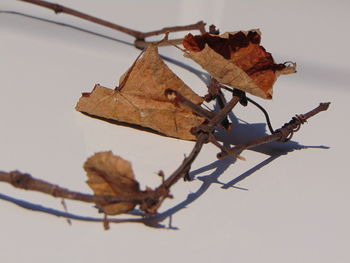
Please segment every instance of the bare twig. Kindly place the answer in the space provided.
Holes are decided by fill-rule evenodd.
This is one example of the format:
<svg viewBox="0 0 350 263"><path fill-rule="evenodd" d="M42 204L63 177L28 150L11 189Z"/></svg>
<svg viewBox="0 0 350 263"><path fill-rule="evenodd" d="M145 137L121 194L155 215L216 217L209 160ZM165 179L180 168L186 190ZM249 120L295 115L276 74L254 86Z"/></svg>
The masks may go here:
<svg viewBox="0 0 350 263"><path fill-rule="evenodd" d="M321 112L327 110L330 104L329 102L325 103L320 103L320 105L312 110L304 114L296 115L296 117L293 117L291 121L287 123L281 128L276 130L273 134L253 140L243 144L239 144L234 147L230 149L231 152L238 153L246 149L248 149L264 144L275 141L280 142L285 142L291 139L292 134L299 130L301 125L307 121L308 119ZM228 154L224 152L221 152L218 154L218 158L223 158Z"/></svg>
<svg viewBox="0 0 350 263"><path fill-rule="evenodd" d="M207 112L203 109L202 113L206 114L209 119L207 124L203 124L196 129L197 140L191 153L186 157L182 163L167 179L163 181L159 187L154 190L149 189L140 193L131 195L106 196L85 194L69 190L33 177L28 174L21 173L17 171L11 172L0 172L0 181L8 183L17 188L41 192L47 194L57 197L80 201L86 202L103 203L133 202L133 203L141 205L142 210L148 213L155 213L158 208L165 198L170 197L169 192L170 188L181 178L189 179L188 174L192 164L198 155L204 143L208 142L209 137L232 109L236 105L239 100L239 96L234 96L228 104L217 114ZM178 93L174 93L186 102L189 101ZM188 104L192 107L200 107L194 104ZM174 91L167 91L168 93Z"/></svg>
<svg viewBox="0 0 350 263"><path fill-rule="evenodd" d="M223 126L228 123L224 121L227 120L227 115L233 108L241 99L241 95L242 93L238 91L233 93L233 97L227 105L225 100L223 100L223 107L218 114L204 109L198 105L193 103L178 92L167 88L166 93L168 99L172 101L176 104L180 104L189 108L195 113L207 119L207 122L199 126L192 129L192 133L197 134L197 140L205 135L206 140L212 143L219 148L224 152L234 157L239 159L244 160L244 158L233 152L229 149L220 144L215 138L213 134L215 130L222 126L230 131L229 126Z"/></svg>
<svg viewBox="0 0 350 263"><path fill-rule="evenodd" d="M141 36L141 32L122 26L115 24L99 18L89 15L73 9L57 4L45 1L37 0L19 0L25 2L26 2L47 8L53 10L56 14L63 13L71 15L91 22L111 28L132 36L136 38L142 38Z"/></svg>
<svg viewBox="0 0 350 263"><path fill-rule="evenodd" d="M85 194L78 192L72 191L54 184L32 177L31 175L26 173L22 173L18 171L6 172L0 171L0 182L8 183L17 188L39 192L53 196L53 197L62 198L85 202L91 203L102 202L106 203L131 202L138 203L143 200L147 197L148 198L150 194L142 193L137 196L133 195L134 196L109 196Z"/></svg>
<svg viewBox="0 0 350 263"><path fill-rule="evenodd" d="M16 171L10 172L6 172L0 171L0 182L8 183L17 188L39 192L56 197L91 203L101 203L108 204L124 202L129 202L139 204L144 212L151 214L156 213L157 209L166 198L171 197L169 194L169 189L180 179L187 175L194 160L195 160L201 149L203 144L207 141L207 135L204 134L199 137L191 153L175 171L169 178L162 182L160 186L154 190L148 189L144 191L130 195L109 196L105 195L93 195L72 191L54 184L35 178L28 174Z"/></svg>
<svg viewBox="0 0 350 263"><path fill-rule="evenodd" d="M11 172L0 172L0 181L12 184L14 187L23 189L37 191L57 197L87 202L102 202L106 203L127 202L132 202L140 204L145 201L159 204L164 198L168 196L169 190L178 180L185 177L186 178L193 162L198 155L204 143L208 142L208 139L210 135L237 103L240 97L234 96L228 104L217 114L211 113L213 114L207 124L204 124L198 127L195 131L197 135L197 140L195 145L189 156L185 158L183 162L156 190L152 191L148 190L140 193L137 195L133 194L132 196L103 196L84 194L72 191L44 181L34 178L28 174L24 174L17 171ZM183 98L180 94L176 94Z"/></svg>
<svg viewBox="0 0 350 263"><path fill-rule="evenodd" d="M103 26L111 28L118 31L129 35L134 37L135 41L134 43L135 47L142 48L154 42L146 42L145 40L147 37L159 35L168 32L175 32L184 31L197 30L201 32L201 33L205 33L205 23L202 21L196 22L198 23L182 26L166 27L159 30L152 31L148 32L143 32L135 30L101 19L84 13L61 5L40 0L19 0L21 1L33 4L47 8L53 10L56 14L63 13L71 15ZM174 39L164 43L161 45L177 44L181 43L182 39Z"/></svg>
<svg viewBox="0 0 350 263"><path fill-rule="evenodd" d="M216 140L213 140L213 132L232 109L239 101L240 97L234 95L227 105L217 114L206 123L201 125L194 130L197 136L197 141L188 157L186 157L182 163L167 179L162 181L161 185L154 190L147 189L136 194L128 195L109 196L103 195L95 195L85 194L69 190L33 177L27 174L16 171L12 172L4 172L0 171L0 181L10 184L17 188L41 192L56 197L92 203L102 203L109 204L121 202L131 202L140 205L142 210L149 214L156 213L158 208L166 198L171 197L169 193L170 188L182 178L189 179L188 174L194 161L200 152L204 144L210 141L224 151L217 155L221 158L229 154L238 157L239 152L262 144L274 141L284 142L290 139L291 135L301 127L299 126L310 118L320 112L328 109L330 103L322 103L314 109L304 114L295 117L281 128L276 130L274 134L267 136L227 149L219 144Z"/></svg>
<svg viewBox="0 0 350 263"><path fill-rule="evenodd" d="M232 151L228 148L220 144L212 134L209 137L209 142L210 142L216 146L223 152L226 154L231 156L232 157L242 160L246 160L245 158Z"/></svg>
<svg viewBox="0 0 350 263"><path fill-rule="evenodd" d="M183 96L178 92L174 90L170 89L165 90L165 94L168 100L172 101L175 104L180 104L190 109L195 113L209 120L215 116L215 113L211 111L205 109L198 105L194 103L190 100Z"/></svg>
<svg viewBox="0 0 350 263"><path fill-rule="evenodd" d="M202 134L198 136L195 146L189 155L189 156L185 158L183 162L172 174L164 183L164 187L168 189L173 185L180 179L182 178L189 179L188 174L190 170L192 164L198 155L204 143L206 143L208 139L208 135L206 134Z"/></svg>

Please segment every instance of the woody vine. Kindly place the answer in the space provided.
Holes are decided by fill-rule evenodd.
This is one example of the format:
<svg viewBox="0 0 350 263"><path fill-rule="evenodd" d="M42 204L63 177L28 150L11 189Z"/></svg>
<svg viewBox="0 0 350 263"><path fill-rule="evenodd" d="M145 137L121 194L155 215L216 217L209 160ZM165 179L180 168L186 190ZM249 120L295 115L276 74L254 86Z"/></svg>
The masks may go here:
<svg viewBox="0 0 350 263"><path fill-rule="evenodd" d="M205 143L212 143L219 148L218 158L233 158L244 159L241 151L274 141L283 143L291 139L294 133L310 118L319 113L328 109L330 103L320 103L317 107L306 113L297 115L279 129L274 130L267 121L272 134L230 147L226 147L217 140L214 133L220 128L231 129L227 116L238 103L246 106L250 102L257 104L246 96L246 92L265 99L272 99L272 87L278 76L296 72L296 64L291 62L276 64L271 55L260 45L261 35L260 30L241 31L222 34L212 25L206 33L205 23L201 21L193 25L164 28L160 30L144 33L111 23L63 6L39 0L21 0L51 9L58 13L70 14L117 30L135 37L134 46L143 50L140 55L120 79L118 87L111 89L96 85L91 92L83 92L75 109L89 116L149 128L163 135L176 138L195 141L193 149L174 172L167 177L162 171L158 174L163 178L162 183L154 189L141 190L134 176L130 163L110 152L96 153L85 162L84 168L87 173L88 184L95 194L85 194L67 189L33 177L29 174L16 171L8 172L0 171L0 181L10 184L18 188L40 192L61 198L93 203L106 215L115 215L131 212L137 205L143 213L141 218L156 214L163 201L171 197L171 187L181 179L190 180L189 173L192 165ZM208 88L208 94L203 98L199 96L168 68L157 52L160 45L173 45L188 58L196 62L212 76ZM168 39L170 32L198 30L200 35L187 34L183 39ZM216 112L203 108L201 103L215 99L221 110ZM158 42L147 42L146 37L164 34L164 39ZM224 89L233 97L227 102L223 94ZM108 218L105 222L107 227Z"/></svg>

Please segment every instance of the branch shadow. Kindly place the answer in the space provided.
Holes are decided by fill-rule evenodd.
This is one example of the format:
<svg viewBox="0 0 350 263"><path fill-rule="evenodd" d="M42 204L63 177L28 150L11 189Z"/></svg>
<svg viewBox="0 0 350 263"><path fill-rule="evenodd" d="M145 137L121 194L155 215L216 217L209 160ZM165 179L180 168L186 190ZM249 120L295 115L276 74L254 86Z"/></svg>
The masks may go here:
<svg viewBox="0 0 350 263"><path fill-rule="evenodd" d="M220 184L222 189L226 189L234 188L240 190L248 190L248 189L236 186L237 184L280 157L288 154L296 150L310 149L314 148L321 149L329 149L329 147L321 145L315 146L309 146L303 145L295 141L290 141L283 143L273 142L252 148L251 150L267 155L267 158L248 170L234 178L230 181L225 183L219 181L219 177L226 171L231 164L235 163L236 160L231 157L227 157L221 160L217 160L210 164L190 172L190 177L193 179L198 175L214 169L211 173L196 178L202 182L202 184L197 191L188 195L186 199L169 209L155 216L148 219L158 223L171 216L183 209L187 208L190 204L196 200L201 196L214 184ZM251 124L238 119L233 113L230 113L229 117L234 126L234 132L228 132L223 129L218 131L214 136L226 146L240 143L268 135L266 131L266 123L261 123ZM168 229L178 229L169 224Z"/></svg>
<svg viewBox="0 0 350 263"><path fill-rule="evenodd" d="M230 166L236 162L236 159L229 157L215 161L207 165L190 172L189 177L203 182L196 191L188 194L186 199L164 211L152 216L143 216L142 212L136 209L128 214L137 217L133 218L109 218L107 222L114 223L142 223L150 227L159 229L176 230L180 228L173 226L173 216L178 212L188 207L193 202L200 198L213 184L221 185L222 189L228 190L233 188L239 190L249 190L238 186L237 184L280 157L286 155L292 151L312 148L325 149L330 148L326 146L308 146L302 145L295 141L290 141L285 143L271 143L251 149L252 150L267 155L267 158L250 169L239 175L228 182L222 182L218 179ZM267 135L264 123L250 124L239 120L231 113L230 118L234 125L234 133L229 133L221 129L214 135L225 144L233 144L237 142L242 142L242 136L247 140ZM83 216L46 207L26 201L17 199L0 193L0 199L7 201L29 210L41 212L63 218L81 221L96 222L104 222L105 218L91 217ZM163 223L167 219L169 219L168 224Z"/></svg>
<svg viewBox="0 0 350 263"><path fill-rule="evenodd" d="M135 46L132 43L122 40L106 35L76 26L69 24L57 21L39 17L20 12L9 10L0 10L0 14L5 14L16 15L27 18L47 23L65 27L73 29L82 32L96 36L106 39L110 40L123 44L131 46Z"/></svg>
<svg viewBox="0 0 350 263"><path fill-rule="evenodd" d="M266 123L250 123L242 120L236 117L232 111L228 116L233 126L232 132L229 132L223 129L219 129L215 134L216 139L224 144L224 146L236 145L258 138L269 135L266 128L267 127ZM277 142L272 142L257 146L248 150L250 150L271 156L278 155L283 155L295 150L298 150L310 148L325 149L329 149L329 146L319 145L314 146L308 145L303 145L296 141L291 140L283 143Z"/></svg>
<svg viewBox="0 0 350 263"><path fill-rule="evenodd" d="M50 214L59 217L63 217L67 219L71 219L76 220L94 222L104 222L105 218L88 217L62 211L26 201L24 200L14 198L0 193L0 199L7 201L29 210ZM20 12L9 10L0 10L0 14L15 15L55 25L65 27L85 33L123 44L134 47L133 43L119 39L113 37L89 30L84 28L61 22L53 20L43 18ZM182 62L164 55L160 55L164 60L185 69L194 74L202 81L206 84L209 84L210 80L209 74L205 72L194 68ZM147 224L149 224L153 227L163 227L154 222L151 218L131 218L129 219L108 219L108 221L113 223L140 222ZM130 214L136 215L140 215L139 211L134 211ZM167 217L171 217L170 212ZM141 127L134 127L139 129Z"/></svg>
<svg viewBox="0 0 350 263"><path fill-rule="evenodd" d="M93 31L80 27L65 23L39 17L20 12L9 10L0 10L0 14L16 15L35 20L64 27L65 27L85 33L113 41L136 48L133 43L116 38L103 34ZM209 85L210 81L210 75L207 73L190 66L185 63L167 56L160 54L161 58L168 62L180 67L192 73L198 77L201 81L207 85Z"/></svg>
<svg viewBox="0 0 350 263"><path fill-rule="evenodd" d="M192 178L199 174L210 170L215 169L213 172L205 176L198 177L197 179L202 181L202 184L196 192L189 194L185 200L170 208L165 211L153 216L143 217L143 213L136 209L128 214L138 217L135 218L108 218L108 222L113 223L142 223L153 228L159 228L177 230L178 228L172 226L172 216L177 212L183 209L196 200L207 191L213 183L224 184L218 180L219 176L224 173L227 168L233 163L235 162L235 159L229 158L224 158L226 159L216 161L206 166L200 168L191 172L190 175ZM67 219L92 222L104 222L105 218L90 217L79 215L47 207L24 200L14 198L10 196L0 193L0 199L4 200L29 210L37 212L40 212ZM168 218L169 222L168 226L160 223Z"/></svg>
<svg viewBox="0 0 350 263"><path fill-rule="evenodd" d="M39 204L32 203L28 201L19 199L0 193L0 199L14 204L18 206L32 211L45 213L51 215L68 219L91 222L104 222L105 220L104 218L84 216L71 213L43 206ZM107 222L116 223L144 223L144 218L109 218ZM155 224L153 227L157 227Z"/></svg>

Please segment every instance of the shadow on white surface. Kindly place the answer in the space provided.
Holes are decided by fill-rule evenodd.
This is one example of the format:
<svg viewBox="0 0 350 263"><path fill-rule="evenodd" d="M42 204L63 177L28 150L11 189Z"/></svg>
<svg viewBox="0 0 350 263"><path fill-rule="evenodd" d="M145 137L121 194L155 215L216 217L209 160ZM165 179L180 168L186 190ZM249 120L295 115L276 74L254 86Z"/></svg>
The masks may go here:
<svg viewBox="0 0 350 263"><path fill-rule="evenodd" d="M308 61L298 61L298 71L301 69L303 80L307 81L313 85L320 84L323 86L327 85L331 87L338 87L345 88L347 85L347 71L341 68L335 68L327 66L327 64L313 64ZM39 17L24 13L16 11L8 10L0 10L0 14L15 15L43 22L65 27L82 32L116 42L130 46L134 46L133 43L110 36L69 24L62 22L57 21ZM206 84L208 84L210 80L210 76L205 72L194 68L185 63L169 57L162 55L160 56L166 61L185 69L194 74Z"/></svg>
<svg viewBox="0 0 350 263"><path fill-rule="evenodd" d="M56 25L65 27L82 32L99 37L109 40L113 41L130 46L134 46L134 44L130 42L126 41L110 36L93 31L69 24L61 22L43 18L24 13L10 10L0 10L0 14L15 15L21 16L25 18L33 19L39 21ZM203 71L194 68L185 63L169 57L164 55L160 55L164 60L182 68L196 75L203 82L208 85L210 81L210 75Z"/></svg>
<svg viewBox="0 0 350 263"><path fill-rule="evenodd" d="M8 10L0 10L0 14L16 15L19 16L26 18L32 19L43 22L52 24L69 28L76 30L93 35L103 38L121 43L126 45L133 46L133 43L132 43L122 40L96 32L86 29L80 27L65 23L48 19L43 18L20 12L16 11Z"/></svg>
<svg viewBox="0 0 350 263"><path fill-rule="evenodd" d="M226 183L220 182L219 178L236 160L229 158L215 161L191 172L190 177L195 179L196 176L207 172L213 170L211 173L197 177L202 183L196 192L188 194L187 198L170 208L154 216L146 217L116 219L112 218L108 219L112 223L128 223L132 222L143 223L148 226L161 228L174 229L178 229L172 226L171 216L185 208L202 196L213 184L220 184L222 189L236 188L242 190L249 190L235 185L250 176L260 169L281 156L287 154L292 151L310 148L317 148L326 149L329 147L323 146L304 146L295 141L291 141L283 144L279 143L272 143L254 148L253 150L267 155L268 157L263 161ZM231 133L220 131L216 133L216 137L226 145L232 145L267 135L265 123L245 123L239 120L231 113L230 119L235 128L235 132ZM98 222L103 222L104 218L82 216L46 207L26 201L17 199L0 193L0 199L13 203L27 209L66 218L83 221ZM0 13L20 16L66 27L117 42L126 45L133 46L132 43L75 26L22 13L13 11L0 11ZM199 77L204 83L208 83L209 77L207 73L196 69L180 61L162 55L162 58L171 63L185 69ZM166 218L170 218L168 226L161 224ZM141 215L136 210L133 215ZM316 72L323 72L317 68ZM341 79L342 74L338 79Z"/></svg>
<svg viewBox="0 0 350 263"><path fill-rule="evenodd" d="M235 185L253 174L260 169L269 164L276 159L293 151L298 150L312 148L327 149L330 147L324 146L307 146L301 145L293 140L285 143L272 143L254 148L253 150L263 153L269 156L269 157L243 173L226 183L220 182L219 177L237 160L229 157L215 161L207 165L190 172L189 178L200 180L202 183L196 192L188 194L186 199L173 206L165 211L153 216L143 217L141 212L137 210L129 213L137 218L108 218L109 223L142 223L149 227L176 230L180 228L172 226L172 216L176 213L185 208L202 196L213 184L220 184L222 189L234 188L240 190L249 190ZM59 217L81 221L98 222L104 222L104 218L90 217L66 212L36 204L9 196L0 193L0 199L13 203L23 208L38 212L41 212ZM231 118L235 123L236 131L232 136L240 136L242 132L246 137L250 138L256 136L258 131L260 131L260 136L266 135L265 128L265 124L261 123L255 124L245 124L239 123L237 119ZM233 137L226 137L223 143L228 143L227 139L232 139L229 143L231 143L236 139ZM210 174L197 177L195 176L213 170ZM166 225L160 223L169 218L169 223Z"/></svg>
<svg viewBox="0 0 350 263"><path fill-rule="evenodd" d="M18 192L6 185L0 196L2 208L2 262L96 262L114 259L124 262L230 262L234 260L241 263L260 262L340 262L350 262L348 250L350 212L346 209L349 198L348 153L349 145L348 134L349 126L344 117L349 111L348 74L349 70L347 46L350 37L347 33L349 2L345 1L329 2L294 1L282 3L278 1L144 1L108 1L56 0L63 4L137 29L148 30L164 26L190 23L198 19L214 23L222 29L246 29L259 27L263 30L265 47L273 52L276 61L291 60L298 62L298 74L278 80L274 101L267 105L277 128L293 114L310 104L325 100L333 102L328 112L306 126L289 142L284 144L274 143L242 153L250 161L245 163L228 159L214 161L217 149L208 145L200 155L191 175L198 178L190 184L181 183L173 190L178 198L165 203L158 218L159 228L145 227L143 223L117 225L111 224L111 231L102 231L102 223L76 221L71 228L65 222L68 215L83 219L93 218L102 221L103 215L91 211L91 204L72 203L68 213L57 204L57 200L41 199L34 194ZM62 115L69 118L80 92L98 81L108 87L115 85L117 77L138 53L132 46L132 38L65 16L55 16L52 12L11 0L2 0L0 9L14 10L82 27L111 37L103 38L77 30L10 14L0 14L3 85L2 154L2 169L21 169L70 187L81 190L81 164L92 151L111 148L131 160L138 160L140 156L114 141L115 136L128 134L128 129L79 122L81 118L64 121ZM266 134L263 116L249 109L237 108L236 115L239 119L234 134L219 134L224 142L242 142ZM59 122L42 123L39 118L22 122L7 116L13 108L15 116L19 116L17 106L23 105L23 112L35 113L40 111L29 111L32 104L41 105L41 99L49 98L52 90L59 91L58 98L51 103L62 113L53 115ZM161 165L169 173L179 161L168 161L170 154L166 145L173 145L177 158L192 145L168 140L173 143L162 144L167 162ZM27 137L35 123L38 127L68 141L51 144L49 136L40 139ZM159 161L145 155L147 173L142 171L143 165L136 164L136 174L149 175L159 166ZM183 74L184 81L199 90L202 86L196 75L175 68L177 74ZM182 62L181 55L165 47L161 52ZM40 213L20 208L19 204L42 209ZM63 168L48 174L57 163L64 163ZM331 146L330 150L324 151L312 148L328 148L319 144ZM61 218L52 217L47 211L56 212ZM153 137L140 132L140 139ZM125 40L125 45L112 39ZM158 142L167 140L154 136ZM178 227L181 231L166 231ZM302 143L316 146L305 147ZM145 149L149 142L139 148ZM131 135L126 142L133 141ZM94 135L102 135L98 140Z"/></svg>

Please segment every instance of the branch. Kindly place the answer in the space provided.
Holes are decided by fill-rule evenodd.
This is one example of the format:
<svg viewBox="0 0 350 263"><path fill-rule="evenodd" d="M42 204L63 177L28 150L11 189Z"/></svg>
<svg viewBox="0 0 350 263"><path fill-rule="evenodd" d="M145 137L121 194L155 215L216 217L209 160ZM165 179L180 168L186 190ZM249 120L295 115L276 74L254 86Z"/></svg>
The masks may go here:
<svg viewBox="0 0 350 263"><path fill-rule="evenodd" d="M282 126L281 128L276 130L273 134L253 140L243 144L239 144L232 148L229 150L234 153L239 153L244 150L248 149L264 144L275 141L280 142L284 142L289 141L294 133L300 129L301 125L305 123L308 119L321 112L327 110L330 104L329 102L325 103L320 103L320 105L312 110L304 114L297 115L293 117L291 121ZM227 156L227 153L221 151L217 157L220 158Z"/></svg>
<svg viewBox="0 0 350 263"><path fill-rule="evenodd" d="M223 127L228 130L231 130L231 126L227 118L228 113L244 98L244 92L237 90L233 90L232 93L233 97L228 104L223 97L222 103L223 103L221 110L217 113L211 112L192 102L188 99L183 96L178 92L168 88L165 92L166 97L175 104L180 104L191 109L195 113L207 119L208 121L197 127L192 127L192 133L196 135L198 140L204 134L206 135L205 140L211 142L221 150L227 154L239 159L244 160L245 159L229 149L220 144L215 138L213 134L216 129ZM189 179L186 176L185 179Z"/></svg>
<svg viewBox="0 0 350 263"><path fill-rule="evenodd" d="M176 183L179 179L184 178L187 180L189 179L188 173L189 173L192 164L200 152L204 143L206 143L208 139L208 135L206 134L202 134L198 136L196 143L189 156L185 158L183 162L172 174L167 180L165 180L163 184L166 189L170 189L170 187Z"/></svg>
<svg viewBox="0 0 350 263"><path fill-rule="evenodd" d="M135 41L134 43L135 47L142 48L154 42L145 42L145 38L158 35L163 34L167 32L177 32L184 31L197 30L201 32L201 33L205 33L205 23L202 21L196 22L198 23L183 26L179 26L167 27L158 30L147 32L142 32L125 27L102 19L81 12L61 5L40 0L19 0L21 1L44 7L53 10L56 14L63 13L71 15L103 26L111 28L118 31L129 35L134 37ZM178 44L182 42L182 39L174 39L162 44L162 45L171 44Z"/></svg>
<svg viewBox="0 0 350 263"><path fill-rule="evenodd" d="M111 203L128 202L139 203L146 198L150 198L149 194L143 193L137 196L133 195L132 197L128 196L120 196L122 195L115 196L97 195L85 194L78 192L72 191L54 184L32 177L30 174L18 172L19 171L6 172L0 171L0 182L4 182L10 184L16 188L27 190L35 191L50 195L57 198L62 198L85 202L91 203L102 202Z"/></svg>
<svg viewBox="0 0 350 263"><path fill-rule="evenodd" d="M182 178L189 180L190 179L188 175L192 164L202 149L204 143L211 142L223 151L217 155L220 159L228 154L240 159L238 153L244 150L263 144L274 141L284 142L289 140L295 131L299 130L300 126L313 116L328 109L330 103L322 103L314 109L304 114L295 116L290 122L285 124L282 128L276 130L274 134L242 144L237 145L229 149L219 144L214 137L213 133L236 104L240 101L241 97L237 94L233 93L233 97L225 107L217 114L216 114L206 122L193 130L197 137L197 141L188 157L186 157L182 163L167 179L163 181L161 185L154 190L149 189L128 195L121 195L113 196L84 194L66 189L39 179L34 178L28 174L21 173L17 171L11 172L4 172L0 171L0 181L8 183L17 188L28 190L36 191L56 197L92 203L101 203L110 204L124 202L128 202L140 205L141 210L145 211L146 214L154 214L165 199L172 196L169 193L171 187L175 184Z"/></svg>
<svg viewBox="0 0 350 263"><path fill-rule="evenodd" d="M216 99L217 102L220 109L222 109L226 104L227 103L223 93L221 89L226 86L221 84L215 79L212 76L211 79L210 83L207 87L208 89L208 93L204 98L206 102L209 102L215 99ZM223 120L222 125L226 128L224 129L230 130L232 129L232 125L229 121L227 117L226 115L226 118ZM211 30L215 30L215 25L213 29L213 24L210 28Z"/></svg>
<svg viewBox="0 0 350 263"><path fill-rule="evenodd" d="M190 109L195 113L198 115L203 117L209 120L215 116L215 113L206 109L205 109L198 105L194 103L190 100L183 96L177 91L172 89L168 89L164 92L168 100L174 103L175 105L180 104Z"/></svg>
<svg viewBox="0 0 350 263"><path fill-rule="evenodd" d="M160 186L154 190L149 189L128 195L122 195L118 194L117 196L103 195L93 195L76 192L42 180L35 178L28 174L16 171L10 172L6 172L0 171L0 182L8 183L17 188L27 190L35 191L50 195L57 198L61 198L91 203L98 203L111 204L124 202L138 204L146 214L154 214L165 199L171 197L169 193L170 188L180 179L184 177L188 178L188 174L192 164L198 155L203 145L207 140L207 134L202 134L198 139L193 149L190 154L168 179L162 182Z"/></svg>
<svg viewBox="0 0 350 263"><path fill-rule="evenodd" d="M189 179L188 174L194 161L200 152L204 143L207 143L213 132L232 109L236 105L240 98L235 95L231 100L218 114L212 113L211 117L207 124L203 124L193 131L197 134L197 140L191 153L186 157L182 163L159 187L154 190L148 189L137 194L112 196L94 195L79 193L39 179L34 178L30 175L16 171L12 172L0 172L0 181L8 183L17 188L41 192L52 196L57 197L86 202L101 203L101 202L109 204L121 202L130 202L141 205L141 209L147 213L155 213L158 208L165 198L170 197L169 191L172 186L182 178ZM181 94L175 93L183 98Z"/></svg>
<svg viewBox="0 0 350 263"><path fill-rule="evenodd" d="M221 126L230 131L231 126L228 122L224 121L227 119L227 115L240 100L241 98L241 92L239 91L233 93L233 97L227 105L224 100L221 110L217 114L213 112L209 111L194 103L190 100L186 98L176 91L168 88L165 92L167 99L175 104L180 104L190 109L195 113L205 118L210 122L205 125L196 127L198 133L200 129L204 128L206 132L211 132L219 126ZM218 120L222 120L219 123Z"/></svg>

